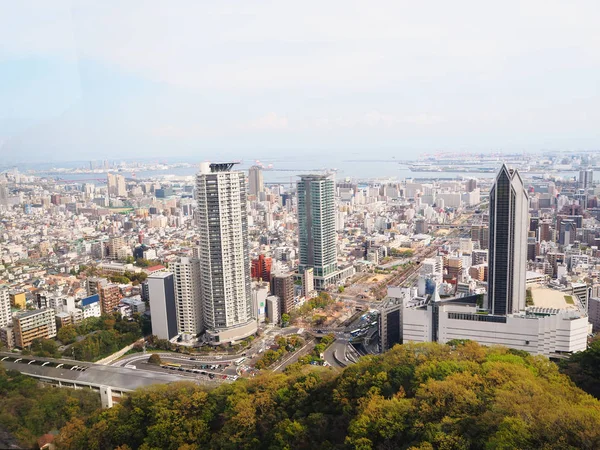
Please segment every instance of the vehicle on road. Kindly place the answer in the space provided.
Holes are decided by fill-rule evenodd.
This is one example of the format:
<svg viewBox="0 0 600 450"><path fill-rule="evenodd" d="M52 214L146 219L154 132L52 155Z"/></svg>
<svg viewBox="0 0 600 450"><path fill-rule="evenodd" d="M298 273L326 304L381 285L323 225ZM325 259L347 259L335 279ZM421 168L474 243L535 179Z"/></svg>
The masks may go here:
<svg viewBox="0 0 600 450"><path fill-rule="evenodd" d="M246 357L242 357L235 360L234 361L235 366L240 366L244 362L246 361Z"/></svg>

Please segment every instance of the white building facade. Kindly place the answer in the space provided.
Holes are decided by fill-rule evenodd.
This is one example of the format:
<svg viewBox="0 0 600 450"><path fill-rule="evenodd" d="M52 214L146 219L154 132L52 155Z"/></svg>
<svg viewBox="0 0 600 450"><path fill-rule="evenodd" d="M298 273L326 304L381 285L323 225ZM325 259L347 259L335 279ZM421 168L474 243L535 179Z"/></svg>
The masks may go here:
<svg viewBox="0 0 600 450"><path fill-rule="evenodd" d="M215 164L202 163L196 182L196 196L197 202L196 221L200 236L198 255L201 274L200 279L204 323L208 340L215 345L239 340L255 333L257 329L252 302L249 252L246 180L244 172L232 171L233 163Z"/></svg>

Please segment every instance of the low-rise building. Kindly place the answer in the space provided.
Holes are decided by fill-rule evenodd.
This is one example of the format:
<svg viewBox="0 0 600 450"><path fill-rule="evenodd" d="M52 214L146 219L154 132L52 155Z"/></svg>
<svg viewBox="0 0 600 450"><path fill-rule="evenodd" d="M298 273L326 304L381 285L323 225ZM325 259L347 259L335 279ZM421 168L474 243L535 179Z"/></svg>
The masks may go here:
<svg viewBox="0 0 600 450"><path fill-rule="evenodd" d="M14 318L15 345L20 348L24 348L31 344L32 341L37 338L52 338L56 336L56 327L54 310L50 308L41 309L17 313Z"/></svg>

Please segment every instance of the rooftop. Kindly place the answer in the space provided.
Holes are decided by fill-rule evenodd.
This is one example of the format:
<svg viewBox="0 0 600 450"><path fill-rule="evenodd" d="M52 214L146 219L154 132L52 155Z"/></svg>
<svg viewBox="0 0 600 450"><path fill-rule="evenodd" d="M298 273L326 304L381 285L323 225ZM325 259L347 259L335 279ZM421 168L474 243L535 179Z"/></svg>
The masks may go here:
<svg viewBox="0 0 600 450"><path fill-rule="evenodd" d="M564 296L568 296L572 294L557 290L541 287L533 287L531 290L534 306L543 308L568 309L577 310L577 305L568 303Z"/></svg>

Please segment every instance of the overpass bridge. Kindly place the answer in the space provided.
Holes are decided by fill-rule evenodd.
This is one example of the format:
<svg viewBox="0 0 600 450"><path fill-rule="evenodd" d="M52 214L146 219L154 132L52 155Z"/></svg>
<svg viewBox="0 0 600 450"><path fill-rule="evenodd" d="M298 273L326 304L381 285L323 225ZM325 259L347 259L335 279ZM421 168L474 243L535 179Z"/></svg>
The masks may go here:
<svg viewBox="0 0 600 450"><path fill-rule="evenodd" d="M155 384L167 384L182 381L190 381L190 378L161 372L137 370L128 368L102 365L79 361L36 357L32 356L22 356L12 353L0 352L0 362L6 370L14 370L37 379L42 382L53 386L92 390L100 394L103 408L112 407L114 402L118 402L128 393L138 388L145 387Z"/></svg>

